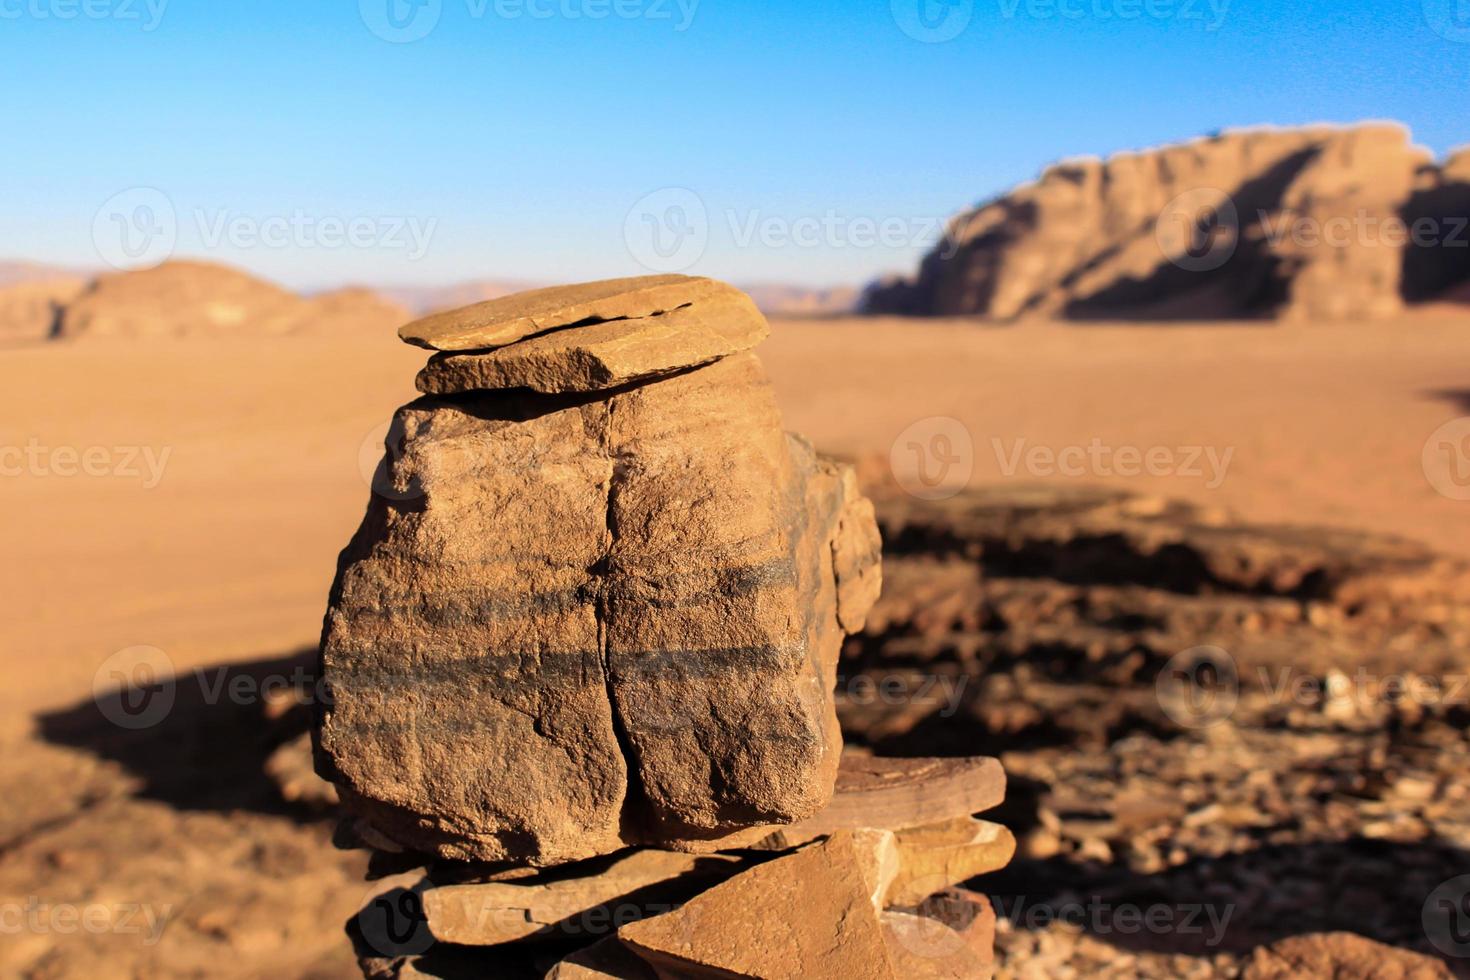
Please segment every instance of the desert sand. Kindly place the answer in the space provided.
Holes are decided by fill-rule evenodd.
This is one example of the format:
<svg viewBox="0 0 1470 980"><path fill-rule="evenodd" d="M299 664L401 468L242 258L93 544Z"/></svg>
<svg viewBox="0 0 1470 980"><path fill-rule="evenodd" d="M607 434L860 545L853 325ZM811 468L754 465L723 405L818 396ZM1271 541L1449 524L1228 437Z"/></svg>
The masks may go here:
<svg viewBox="0 0 1470 980"><path fill-rule="evenodd" d="M10 606L0 706L6 792L25 786L24 805L3 824L0 892L23 899L43 871L55 896L170 903L176 922L156 951L108 938L31 935L0 968L44 961L47 943L67 944L70 969L114 945L162 976L208 968L228 954L242 975L351 976L354 968L339 928L364 895L359 857L329 851L324 824L301 823L263 803L266 787L198 784L213 764L187 744L181 785L136 786L152 752L176 750L157 741L101 752L103 762L72 746L67 713L91 703L94 675L113 652L140 644L160 649L177 672L205 665L249 663L284 672L289 657L315 646L338 551L360 520L388 418L413 392L409 384L425 355L386 333L366 337L87 339L11 350L0 356L0 382L10 409L4 442L40 461L4 478L7 555L0 578ZM1396 533L1470 556L1469 504L1436 493L1420 466L1423 444L1438 425L1470 412L1470 354L1464 318L1453 310L1384 324L1063 325L1040 322L996 329L965 321L778 319L763 350L787 423L827 452L886 461L897 436L928 417L951 416L969 432L973 484L1000 481L1113 485L1229 511L1252 521L1331 524ZM1233 451L1222 473L1126 476L1095 469L1077 476L1005 467L1018 439L1059 452L1072 446L1171 450ZM66 472L93 448L92 476ZM222 759L218 775L226 783L234 759Z"/></svg>
<svg viewBox="0 0 1470 980"><path fill-rule="evenodd" d="M0 570L0 583L16 612L5 651L12 680L0 694L7 732L25 730L28 713L86 697L97 665L114 650L143 643L163 649L178 667L293 651L315 643L337 552L361 517L382 434L394 408L414 396L411 380L424 355L388 334L355 341L338 338L200 339L54 344L10 351L0 358L0 382L10 406L5 445L108 449L116 476L7 475L5 533L10 559ZM1343 525L1396 533L1470 556L1466 504L1436 493L1420 466L1423 444L1439 425L1470 410L1470 350L1463 318L1444 316L1385 324L1080 326L1039 323L989 329L964 321L777 320L763 352L789 426L829 453L886 458L900 432L929 416L954 416L972 434L974 483L1002 480L1115 485L1218 507L1253 521ZM1099 467L1077 477L1026 466L1006 472L1019 440L1058 451L1096 439L1106 447L1234 450L1220 480L1202 452L1198 470L1126 477ZM1175 452L1175 469L1185 471L1190 452Z"/></svg>

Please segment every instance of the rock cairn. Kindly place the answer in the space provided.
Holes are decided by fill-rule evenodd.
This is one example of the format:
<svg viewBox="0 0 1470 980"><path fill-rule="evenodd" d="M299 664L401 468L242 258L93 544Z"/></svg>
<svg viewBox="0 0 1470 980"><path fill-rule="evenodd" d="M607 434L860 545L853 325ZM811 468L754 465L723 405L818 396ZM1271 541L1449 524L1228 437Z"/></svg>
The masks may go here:
<svg viewBox="0 0 1470 980"><path fill-rule="evenodd" d="M1004 778L994 759L880 759L843 753L833 695L843 636L860 630L880 588L880 544L872 510L849 467L819 457L803 439L785 432L755 348L769 327L746 295L712 279L660 275L530 291L427 318L400 329L402 339L435 352L416 381L424 396L398 410L366 517L341 557L324 626L321 666L328 693L314 731L317 770L336 785L345 815L339 843L372 848L376 872L424 869L407 887L377 895L351 925L369 976L441 975L587 977L976 977L988 975L995 919L986 900L951 886L1004 866L1015 846L1007 830L973 816L1002 802Z"/></svg>

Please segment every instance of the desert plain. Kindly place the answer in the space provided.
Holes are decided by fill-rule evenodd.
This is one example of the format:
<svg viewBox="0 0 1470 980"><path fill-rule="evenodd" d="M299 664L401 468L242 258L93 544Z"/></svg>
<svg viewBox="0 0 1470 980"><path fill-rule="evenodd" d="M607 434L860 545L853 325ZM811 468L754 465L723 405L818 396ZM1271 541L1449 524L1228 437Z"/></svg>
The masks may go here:
<svg viewBox="0 0 1470 980"><path fill-rule="evenodd" d="M361 855L329 849L330 822L309 796L286 800L262 771L276 745L256 743L247 726L272 706L238 707L222 684L285 674L311 659L337 554L361 517L391 411L409 399L422 353L378 331L273 337L99 338L16 346L0 354L8 446L29 448L28 463L4 476L2 588L7 597L0 765L0 895L8 904L60 900L111 907L142 903L160 920L157 934L34 929L0 943L0 974L78 976L102 963L141 976L356 976L341 927L366 895ZM1110 486L1165 500L1187 500L1223 521L1358 528L1407 538L1470 559L1469 503L1437 491L1423 465L1424 444L1442 424L1470 412L1470 346L1465 343L1466 308L1444 305L1373 323L1060 323L1038 320L997 327L966 319L776 318L763 354L790 429L880 475L948 417L946 452L971 486ZM135 732L94 724L93 688L114 653L139 646L156 648L180 678L180 704L160 727ZM1153 473L1067 448L1097 446L1155 452ZM1065 457L1086 470L1051 465Z"/></svg>

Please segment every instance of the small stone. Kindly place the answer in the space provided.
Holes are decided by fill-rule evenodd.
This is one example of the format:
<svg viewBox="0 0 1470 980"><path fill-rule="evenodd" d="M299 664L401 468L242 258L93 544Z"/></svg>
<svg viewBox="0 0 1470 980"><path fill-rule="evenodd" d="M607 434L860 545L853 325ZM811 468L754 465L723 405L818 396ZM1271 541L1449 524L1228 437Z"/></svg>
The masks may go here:
<svg viewBox="0 0 1470 980"><path fill-rule="evenodd" d="M971 818L958 818L947 822L900 831L896 836L900 871L885 895L885 906L914 906L935 893L961 882L1005 867L1014 855L1016 844L1011 832L1003 826Z"/></svg>
<svg viewBox="0 0 1470 980"><path fill-rule="evenodd" d="M1336 980L1451 980L1452 975L1442 962L1415 952L1386 945L1349 932L1334 932L1293 936L1266 947L1257 948L1241 976L1243 980L1294 980L1307 977L1330 977Z"/></svg>
<svg viewBox="0 0 1470 980"><path fill-rule="evenodd" d="M887 911L882 914L883 934L896 976L909 980L979 980L990 975L989 963L976 953L962 936L938 920L900 911Z"/></svg>

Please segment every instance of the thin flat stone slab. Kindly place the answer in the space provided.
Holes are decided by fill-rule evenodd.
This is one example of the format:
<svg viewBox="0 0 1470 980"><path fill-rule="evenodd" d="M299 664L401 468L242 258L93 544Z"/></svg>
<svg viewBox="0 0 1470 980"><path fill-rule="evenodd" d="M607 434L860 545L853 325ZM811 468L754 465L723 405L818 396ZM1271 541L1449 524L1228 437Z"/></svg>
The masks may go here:
<svg viewBox="0 0 1470 980"><path fill-rule="evenodd" d="M708 278L672 274L612 279L530 290L427 316L399 328L399 338L412 345L439 351L460 351L500 347L551 330L589 321L604 321L653 316L733 289Z"/></svg>
<svg viewBox="0 0 1470 980"><path fill-rule="evenodd" d="M634 850L612 861L594 861L515 881L446 885L426 888L421 895L430 932L437 940L464 945L487 946L534 937L575 938L609 933L629 921L661 913L689 897L738 873L747 863L731 855L700 856L659 850Z"/></svg>
<svg viewBox="0 0 1470 980"><path fill-rule="evenodd" d="M900 870L886 892L884 906L914 906L942 890L980 875L1004 868L1014 855L1016 843L1010 831L1001 825L967 817L963 817L941 823L899 831L896 837Z"/></svg>
<svg viewBox="0 0 1470 980"><path fill-rule="evenodd" d="M844 829L870 828L896 831L968 817L999 805L1005 797L1005 774L998 760L988 757L954 758L880 758L849 753L842 755L834 796L826 808L810 818L774 830L762 839L754 840L755 832L745 832L727 845L785 850Z"/></svg>
<svg viewBox="0 0 1470 980"><path fill-rule="evenodd" d="M707 363L756 346L769 334L769 325L750 298L729 286L726 291L664 313L635 318L616 319L553 330L493 350L435 354L417 377L417 388L430 395L489 389L522 388L552 394L603 390Z"/></svg>
<svg viewBox="0 0 1470 980"><path fill-rule="evenodd" d="M846 833L758 866L698 896L674 912L628 925L619 930L619 939L654 968L660 977L758 977L764 980L808 980L830 976L850 980L892 980L896 975L891 968L880 921L871 895L878 883L871 878L874 861L852 835Z"/></svg>

